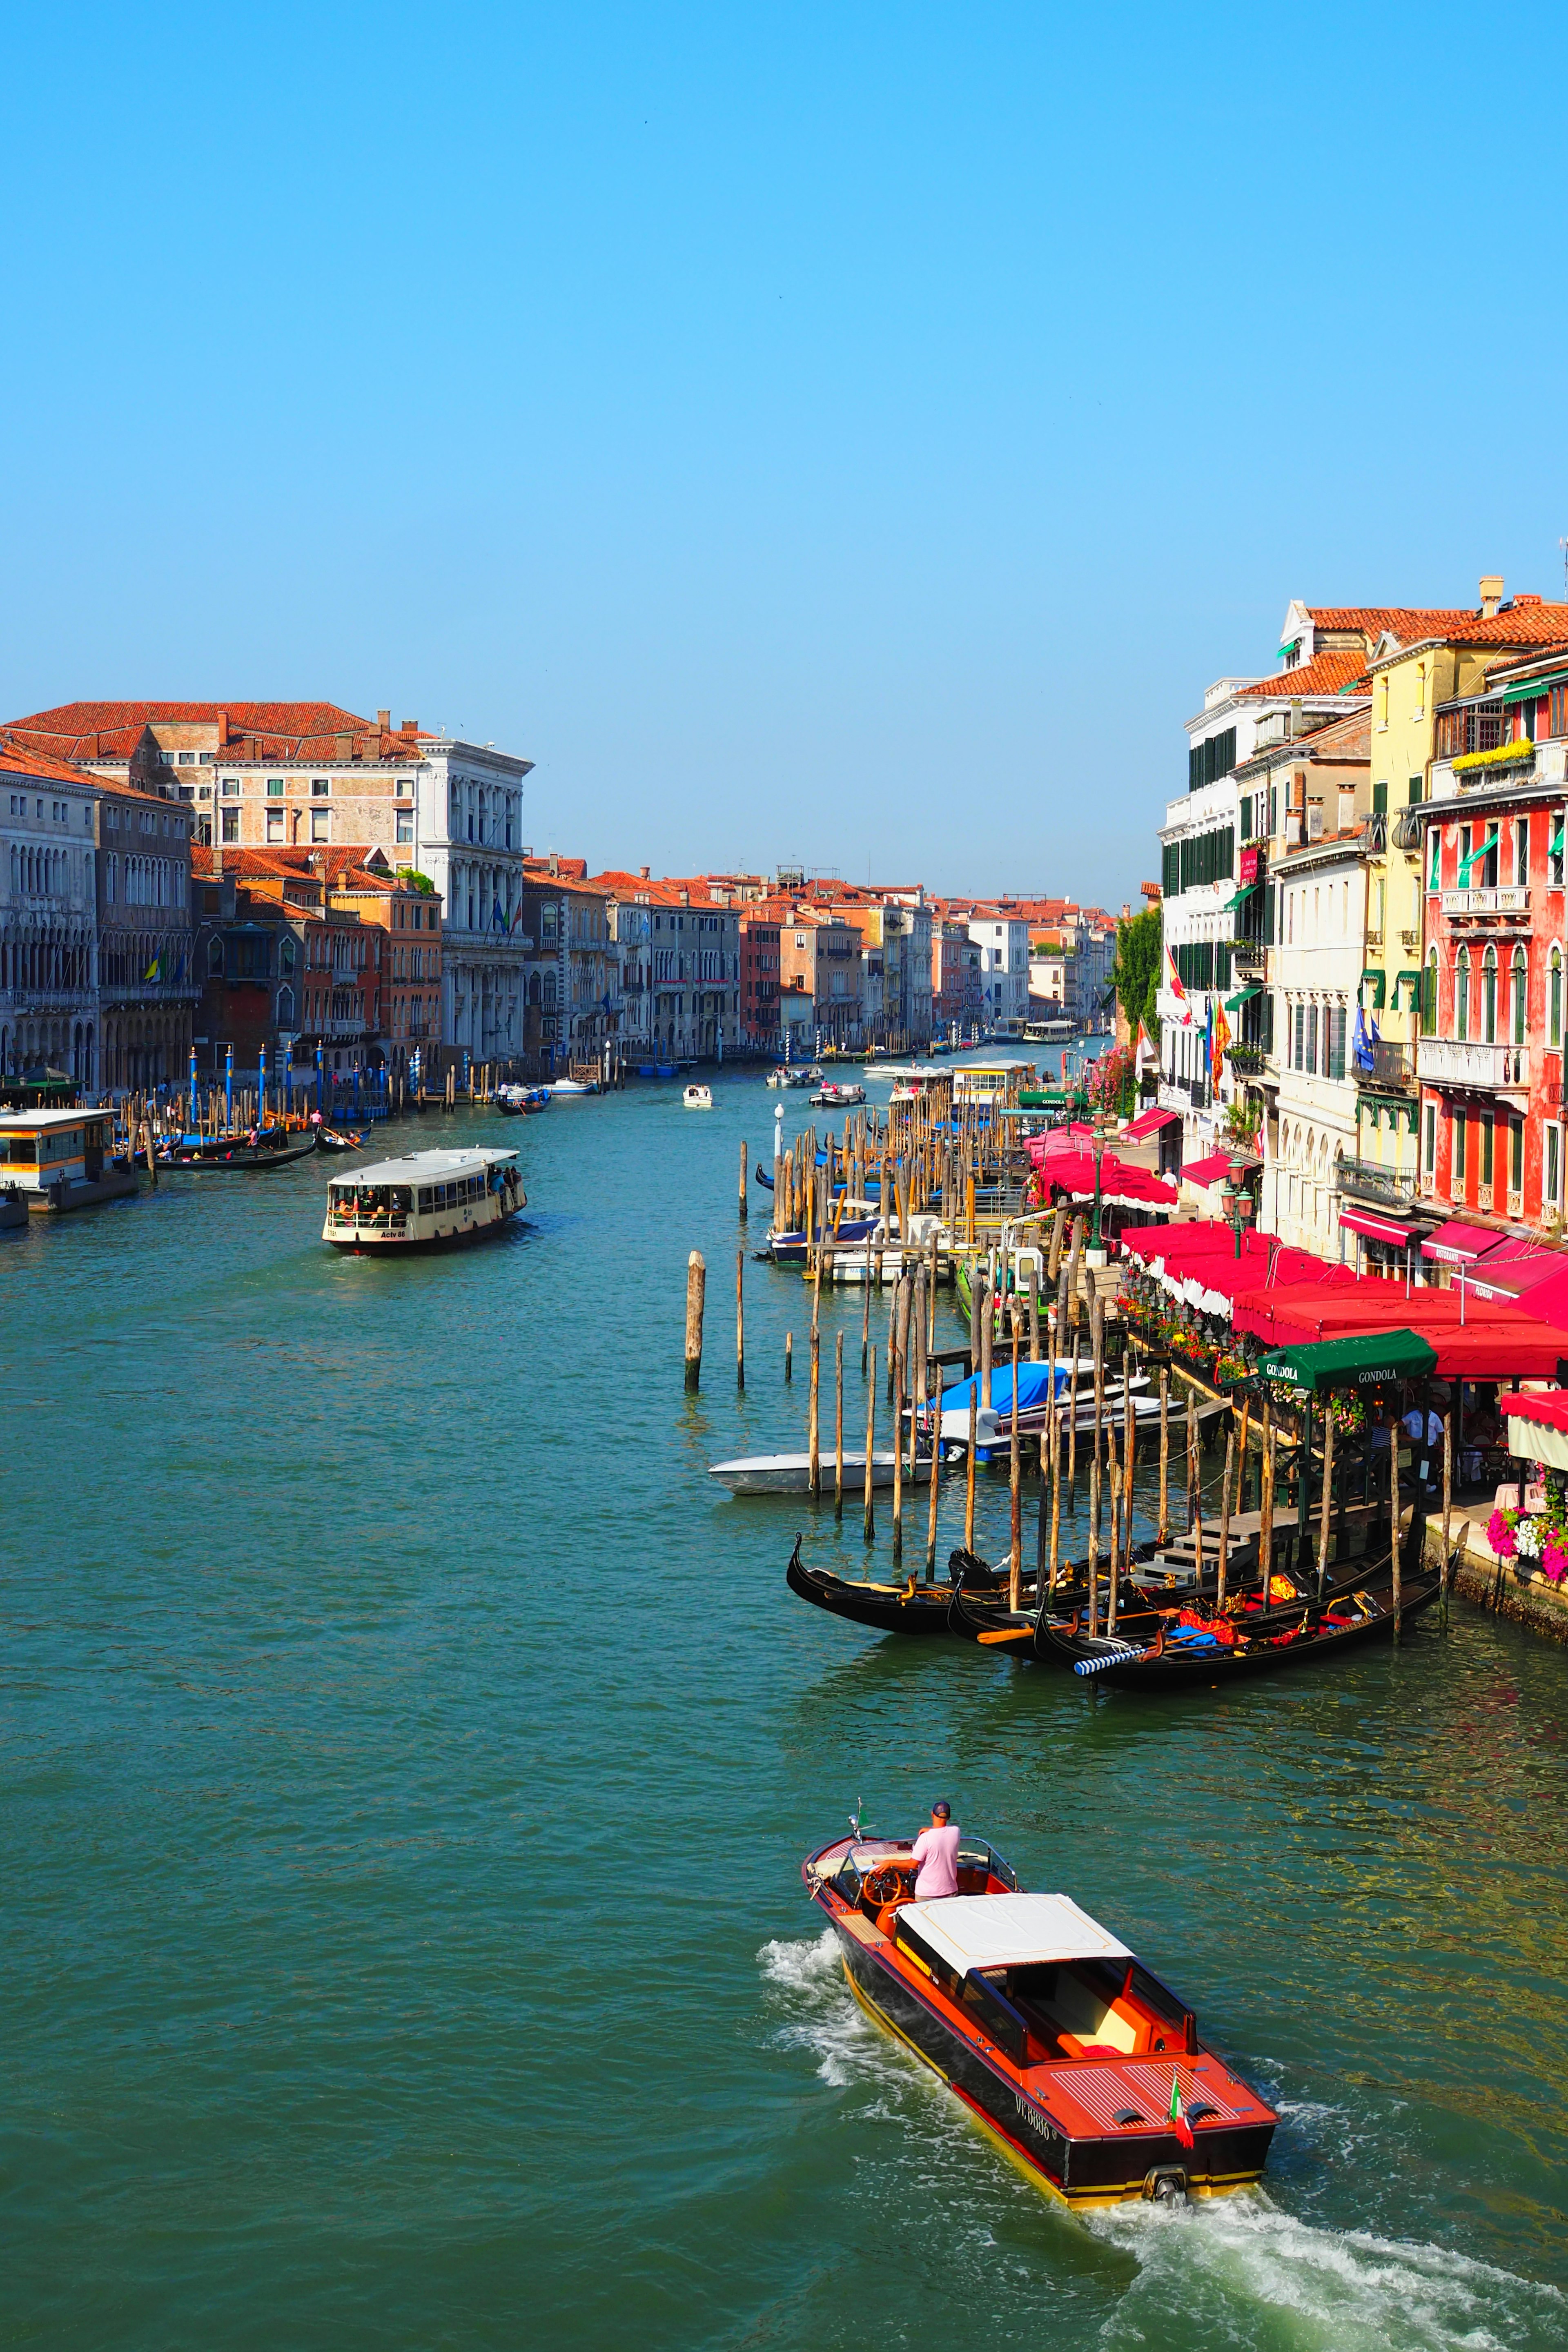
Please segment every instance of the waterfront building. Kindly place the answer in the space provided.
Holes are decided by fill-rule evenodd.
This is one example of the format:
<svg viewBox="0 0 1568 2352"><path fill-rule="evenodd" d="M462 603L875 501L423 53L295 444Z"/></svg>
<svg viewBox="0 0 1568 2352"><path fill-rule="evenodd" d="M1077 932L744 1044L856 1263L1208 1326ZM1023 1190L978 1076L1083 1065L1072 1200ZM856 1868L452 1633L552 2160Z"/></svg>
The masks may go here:
<svg viewBox="0 0 1568 2352"><path fill-rule="evenodd" d="M616 869L595 877L591 886L607 904L638 908L635 968L646 976L637 1013L639 1049L654 1059L718 1060L734 1053L741 1043L742 920L749 908L721 877L666 877L655 881L646 867L636 874Z"/></svg>
<svg viewBox="0 0 1568 2352"><path fill-rule="evenodd" d="M1373 845L1371 870L1371 922L1363 998L1380 1024L1375 1083L1385 1110L1376 1148L1350 1169L1348 1197L1359 1206L1382 1205L1425 1232L1421 1218L1436 1195L1424 1190L1417 1138L1420 975L1429 943L1424 847L1437 749L1439 709L1476 705L1479 714L1470 728L1485 738L1500 721L1488 707L1487 670L1511 655L1523 658L1568 634L1568 608L1528 594L1507 598L1500 576L1481 580L1477 608L1441 617L1428 632L1378 648L1368 667L1373 698L1371 731Z"/></svg>
<svg viewBox="0 0 1568 2352"><path fill-rule="evenodd" d="M46 1066L58 1069L85 1087L96 1085L99 1006L96 819L97 795L88 779L64 762L0 737L0 808L4 808L5 848L0 870L0 1074L15 1077Z"/></svg>
<svg viewBox="0 0 1568 2352"><path fill-rule="evenodd" d="M439 902L388 871L379 850L365 852L366 864L344 853L298 851L213 849L197 845L193 851L196 967L203 985L197 1042L198 1066L211 1081L222 1078L231 1048L235 1069L252 1075L264 1048L274 1076L293 1064L298 1082L313 1069L318 1046L329 1073L379 1067L396 1043L395 1066L405 1067L413 1038L385 1036L394 938L412 967L414 919L417 912L420 958L439 950ZM418 1001L426 1027L435 1024L439 979L398 989L405 1003Z"/></svg>
<svg viewBox="0 0 1568 2352"><path fill-rule="evenodd" d="M781 922L787 910L773 901L750 901L740 908L737 921L740 964L739 1023L742 1043L752 1050L768 1053L781 1050Z"/></svg>
<svg viewBox="0 0 1568 2352"><path fill-rule="evenodd" d="M1028 911L1011 900L937 899L934 909L940 919L963 919L971 943L978 954L982 1019L992 1025L1002 1022L1023 1023L1029 1012L1030 920Z"/></svg>
<svg viewBox="0 0 1568 2352"><path fill-rule="evenodd" d="M634 896L610 896L607 904L607 917L621 1012L618 1034L621 1053L628 1060L638 1063L655 1059L652 1038L652 907L647 892L640 890ZM644 868L640 880L647 882L647 873Z"/></svg>
<svg viewBox="0 0 1568 2352"><path fill-rule="evenodd" d="M99 1053L95 1084L105 1091L134 1090L183 1082L187 1073L200 988L195 947L191 898L194 818L188 807L105 776L96 780Z"/></svg>
<svg viewBox="0 0 1568 2352"><path fill-rule="evenodd" d="M984 1019L984 1009L981 972L981 949L971 937L967 920L933 911L931 921L932 1029L944 1035L956 1024L963 1034L979 1026Z"/></svg>
<svg viewBox="0 0 1568 2352"><path fill-rule="evenodd" d="M1310 606L1296 599L1289 604L1273 675L1222 677L1207 689L1202 709L1188 720L1187 793L1168 803L1162 840L1165 971L1156 1007L1162 1025L1160 1103L1184 1115L1184 1158L1199 1158L1213 1150L1226 1126L1239 1074L1224 1065L1216 1086L1207 1040L1227 998L1238 993L1232 976L1240 911L1247 904L1237 866L1242 793L1236 772L1264 751L1310 737L1320 727L1367 708L1372 691L1367 667L1376 651L1402 646L1468 616L1445 609ZM1293 805L1294 772L1269 778L1263 814L1252 813L1253 845L1277 837L1288 852L1306 845L1325 829L1324 813L1302 793ZM1244 1032L1256 1055L1261 1032ZM1249 985L1258 980L1258 962L1247 961Z"/></svg>
<svg viewBox="0 0 1568 2352"><path fill-rule="evenodd" d="M780 988L784 1016L792 1032L792 1054L812 1056L830 1045L843 1050L862 1043L861 934L841 910L795 904L780 925Z"/></svg>
<svg viewBox="0 0 1568 2352"><path fill-rule="evenodd" d="M1342 794L1342 824L1304 846L1280 855L1273 868L1277 912L1272 985L1279 1042L1278 1084L1264 1127L1265 1150L1259 1204L1261 1228L1320 1256L1342 1256L1339 1194L1342 1160L1357 1151L1360 1108L1354 1063L1354 1019L1364 961L1366 925L1366 825L1355 816L1353 794Z"/></svg>
<svg viewBox="0 0 1568 2352"><path fill-rule="evenodd" d="M445 909L442 1036L477 1059L502 1062L521 1050L524 953L515 935L523 870L521 789L531 761L425 730L409 719L395 730L386 709L369 720L331 703L76 702L16 721L18 740L110 780L142 784L192 806L200 838L218 849L382 848L391 866L406 866L427 876Z"/></svg>
<svg viewBox="0 0 1568 2352"><path fill-rule="evenodd" d="M1488 1223L1555 1223L1564 1210L1564 964L1568 952L1564 882L1564 826L1568 817L1568 613L1563 613L1557 640L1489 663L1479 677L1457 678L1472 688L1436 702L1430 796L1422 803L1421 875L1426 918L1415 1077L1420 1092L1420 1186L1424 1204Z"/></svg>

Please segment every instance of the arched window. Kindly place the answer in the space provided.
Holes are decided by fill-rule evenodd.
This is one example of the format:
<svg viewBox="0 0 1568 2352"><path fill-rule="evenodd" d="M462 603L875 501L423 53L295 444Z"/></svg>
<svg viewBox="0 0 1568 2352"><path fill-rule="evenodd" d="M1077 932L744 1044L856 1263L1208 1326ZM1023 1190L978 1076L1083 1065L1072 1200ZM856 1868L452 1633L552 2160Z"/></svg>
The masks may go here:
<svg viewBox="0 0 1568 2352"><path fill-rule="evenodd" d="M222 977L225 968L224 946L221 938L215 935L209 941L208 953L208 963L209 974Z"/></svg>
<svg viewBox="0 0 1568 2352"><path fill-rule="evenodd" d="M1512 1041L1517 1046L1526 1043L1528 1011L1528 969L1526 952L1522 945L1516 945L1511 961L1510 985L1511 1032Z"/></svg>
<svg viewBox="0 0 1568 2352"><path fill-rule="evenodd" d="M283 976L292 978L296 964L296 944L291 935L284 934L279 946L279 971Z"/></svg>
<svg viewBox="0 0 1568 2352"><path fill-rule="evenodd" d="M279 988L277 997L277 1020L279 1027L290 1028L294 1025L295 1011L295 1000L293 988L285 984Z"/></svg>
<svg viewBox="0 0 1568 2352"><path fill-rule="evenodd" d="M1469 1034L1470 960L1468 947L1461 947L1458 952L1455 968L1454 1031L1457 1040L1467 1041Z"/></svg>
<svg viewBox="0 0 1568 2352"><path fill-rule="evenodd" d="M1489 945L1484 951L1482 973L1482 1041L1489 1044L1496 1042L1497 1010L1498 960L1495 947Z"/></svg>
<svg viewBox="0 0 1568 2352"><path fill-rule="evenodd" d="M1549 969L1548 1011L1548 1046L1554 1050L1561 1049L1563 1039L1563 958L1561 947L1553 946L1551 951Z"/></svg>

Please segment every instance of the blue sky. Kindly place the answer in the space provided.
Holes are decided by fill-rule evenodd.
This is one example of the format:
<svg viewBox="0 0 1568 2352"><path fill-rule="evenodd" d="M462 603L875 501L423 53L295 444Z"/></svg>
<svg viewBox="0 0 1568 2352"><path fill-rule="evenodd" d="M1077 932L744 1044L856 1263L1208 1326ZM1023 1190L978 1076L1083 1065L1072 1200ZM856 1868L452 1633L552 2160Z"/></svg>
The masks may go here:
<svg viewBox="0 0 1568 2352"><path fill-rule="evenodd" d="M5 12L0 389L0 713L95 695L320 696L491 740L534 758L528 831L535 845L661 870L787 862L961 889L1055 889L1117 904L1158 868L1152 827L1185 775L1182 723L1214 675L1270 667L1286 601L1466 604L1481 572L1559 593L1568 513L1563 225L1568 12L1528 4L1494 21L1449 5L1363 9L600 6L79 8Z"/></svg>

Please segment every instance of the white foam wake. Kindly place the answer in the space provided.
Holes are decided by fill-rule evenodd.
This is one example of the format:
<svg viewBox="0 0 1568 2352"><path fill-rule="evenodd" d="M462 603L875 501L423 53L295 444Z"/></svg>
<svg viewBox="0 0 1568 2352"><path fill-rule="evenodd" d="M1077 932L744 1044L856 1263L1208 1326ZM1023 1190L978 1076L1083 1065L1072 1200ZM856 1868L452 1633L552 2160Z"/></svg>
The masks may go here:
<svg viewBox="0 0 1568 2352"><path fill-rule="evenodd" d="M783 2017L775 2036L781 2046L806 2049L817 2055L819 2077L837 2088L857 2082L879 2083L887 2079L893 2053L885 2037L873 2027L858 2008L846 1984L837 1939L830 1929L816 1937L795 1940L777 1939L763 1945L757 1956L764 1979L775 1990L776 2005Z"/></svg>
<svg viewBox="0 0 1568 2352"><path fill-rule="evenodd" d="M1441 2247L1310 2224L1279 2209L1259 2190L1186 2207L1125 2206L1095 2214L1089 2227L1137 2260L1138 2274L1100 2338L1108 2346L1159 2343L1173 2315L1181 2313L1183 2338L1223 2344L1284 2343L1319 2352L1522 2352L1522 2347L1560 2343L1568 2311L1562 2292Z"/></svg>

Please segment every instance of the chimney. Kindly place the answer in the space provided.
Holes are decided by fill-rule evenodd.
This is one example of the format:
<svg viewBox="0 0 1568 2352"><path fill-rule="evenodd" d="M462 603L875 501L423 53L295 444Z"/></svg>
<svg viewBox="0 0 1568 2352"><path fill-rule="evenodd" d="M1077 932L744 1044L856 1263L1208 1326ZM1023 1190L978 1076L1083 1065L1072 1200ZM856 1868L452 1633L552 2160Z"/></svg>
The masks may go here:
<svg viewBox="0 0 1568 2352"><path fill-rule="evenodd" d="M1504 584L1503 577L1498 575L1485 575L1479 580L1479 588L1481 616L1491 617L1496 614L1502 602Z"/></svg>
<svg viewBox="0 0 1568 2352"><path fill-rule="evenodd" d="M412 740L416 739L418 734L418 721L414 719L405 719L402 725L401 732L405 739Z"/></svg>
<svg viewBox="0 0 1568 2352"><path fill-rule="evenodd" d="M384 709L377 711L377 725L380 731L384 733L391 732L390 709Z"/></svg>
<svg viewBox="0 0 1568 2352"><path fill-rule="evenodd" d="M647 865L644 865L638 868L639 878L644 881L647 881L650 877L650 868Z"/></svg>
<svg viewBox="0 0 1568 2352"><path fill-rule="evenodd" d="M230 741L229 716L226 710L220 710L217 714L217 742L219 748L226 748Z"/></svg>
<svg viewBox="0 0 1568 2352"><path fill-rule="evenodd" d="M552 878L559 878L560 869L560 863L558 854L552 851L548 854L548 870Z"/></svg>

